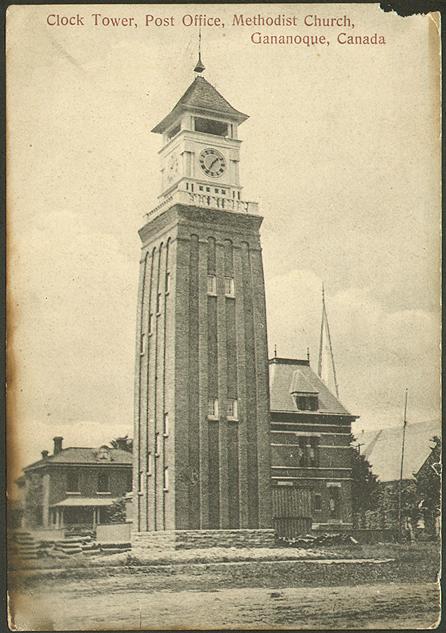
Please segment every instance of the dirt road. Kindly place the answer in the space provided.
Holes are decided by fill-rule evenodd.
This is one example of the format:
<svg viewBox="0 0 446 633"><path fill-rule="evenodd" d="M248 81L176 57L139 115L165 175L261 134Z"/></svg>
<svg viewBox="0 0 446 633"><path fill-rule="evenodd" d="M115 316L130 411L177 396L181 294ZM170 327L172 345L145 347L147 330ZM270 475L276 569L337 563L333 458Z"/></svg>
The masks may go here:
<svg viewBox="0 0 446 633"><path fill-rule="evenodd" d="M139 577L139 586L135 586L135 578L110 578L82 580L81 587L74 581L44 593L30 589L15 594L16 626L19 630L76 630L125 629L226 628L280 628L315 629L338 628L350 629L363 628L426 628L434 625L438 617L439 593L435 583L384 583L358 586L245 588L196 590L184 586L184 591L155 590L144 577Z"/></svg>

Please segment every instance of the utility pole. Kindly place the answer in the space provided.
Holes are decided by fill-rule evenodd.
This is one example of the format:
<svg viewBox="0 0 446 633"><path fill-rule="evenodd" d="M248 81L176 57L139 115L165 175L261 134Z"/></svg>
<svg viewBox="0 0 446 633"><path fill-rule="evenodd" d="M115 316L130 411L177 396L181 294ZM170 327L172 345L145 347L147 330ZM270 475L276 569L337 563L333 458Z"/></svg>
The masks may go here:
<svg viewBox="0 0 446 633"><path fill-rule="evenodd" d="M405 391L404 410L403 427L402 440L401 453L400 474L398 492L398 517L399 537L400 543L402 540L402 490L403 470L404 464L405 442L405 438L407 422L407 408L408 394L408 390L406 387Z"/></svg>

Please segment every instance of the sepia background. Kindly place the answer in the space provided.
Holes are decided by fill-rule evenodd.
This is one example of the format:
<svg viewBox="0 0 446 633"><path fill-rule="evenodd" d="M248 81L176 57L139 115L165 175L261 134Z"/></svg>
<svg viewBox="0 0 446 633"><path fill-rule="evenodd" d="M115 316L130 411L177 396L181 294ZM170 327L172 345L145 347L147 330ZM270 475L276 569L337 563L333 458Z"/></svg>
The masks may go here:
<svg viewBox="0 0 446 633"><path fill-rule="evenodd" d="M9 447L15 454L12 476L50 447L53 435L63 435L65 445L93 446L132 432L135 319L140 241L137 232L160 192L159 137L149 130L169 112L192 80L197 54L198 29L180 25L182 14L222 15L226 28L202 28L205 77L238 109L251 116L241 128L243 198L260 202L270 355L305 357L309 346L312 365L317 367L321 306L321 285L324 281L341 398L352 413L361 416L354 430L375 429L401 423L404 389L409 388L409 423L438 417L439 401L439 272L440 206L438 34L434 21L427 16L401 17L370 5L129 5L13 6L8 11L7 38L9 366ZM267 15L347 15L356 24L352 34L384 34L385 46L336 45L336 29L313 29L330 37L331 46L257 45L250 42L251 32L312 34L310 29L232 27L232 14ZM138 28L93 27L90 14L136 17ZM86 15L85 27L49 27L46 22L47 14ZM143 27L146 13L177 17L176 27Z"/></svg>

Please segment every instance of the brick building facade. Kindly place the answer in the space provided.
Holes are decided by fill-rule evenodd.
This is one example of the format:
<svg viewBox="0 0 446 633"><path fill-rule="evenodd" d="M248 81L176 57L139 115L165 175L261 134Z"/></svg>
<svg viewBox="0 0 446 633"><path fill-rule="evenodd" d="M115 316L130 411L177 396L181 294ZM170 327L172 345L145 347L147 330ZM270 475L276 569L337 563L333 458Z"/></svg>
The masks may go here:
<svg viewBox="0 0 446 633"><path fill-rule="evenodd" d="M334 526L348 528L352 527L351 500L351 424L355 419L328 389L311 367L309 361L285 358L273 358L270 363L271 430L272 464L271 468L274 527L279 534L290 535L310 529L328 529Z"/></svg>
<svg viewBox="0 0 446 633"><path fill-rule="evenodd" d="M256 214L256 204L242 201L238 172L240 142L237 137L237 127L248 117L233 108L203 77L198 75L173 110L153 131L163 135L163 146L160 153L162 166L162 193L159 204L147 217L147 222L139 232L142 242L138 304L135 397L134 468L134 528L137 533L171 530L250 529L271 528L271 510L268 373L264 280L259 232L262 218Z"/></svg>

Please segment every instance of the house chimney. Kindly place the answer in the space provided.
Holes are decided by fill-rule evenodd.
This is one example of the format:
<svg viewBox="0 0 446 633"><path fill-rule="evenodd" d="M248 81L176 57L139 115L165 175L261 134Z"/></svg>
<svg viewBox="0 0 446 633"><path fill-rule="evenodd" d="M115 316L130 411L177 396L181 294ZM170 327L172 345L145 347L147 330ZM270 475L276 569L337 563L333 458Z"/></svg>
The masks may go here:
<svg viewBox="0 0 446 633"><path fill-rule="evenodd" d="M54 446L54 451L53 449L54 456L62 451L62 447L63 437L59 436L57 436L53 438Z"/></svg>
<svg viewBox="0 0 446 633"><path fill-rule="evenodd" d="M49 453L49 451L48 450L45 450L41 451L41 453L42 459L46 459L48 457Z"/></svg>

